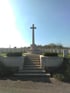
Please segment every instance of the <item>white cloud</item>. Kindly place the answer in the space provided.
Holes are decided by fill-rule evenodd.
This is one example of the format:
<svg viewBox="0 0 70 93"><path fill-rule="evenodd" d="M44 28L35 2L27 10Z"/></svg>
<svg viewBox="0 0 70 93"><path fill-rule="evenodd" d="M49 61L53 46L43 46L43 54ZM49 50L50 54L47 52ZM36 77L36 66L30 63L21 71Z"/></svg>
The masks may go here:
<svg viewBox="0 0 70 93"><path fill-rule="evenodd" d="M25 42L26 41L22 39L21 35L16 26L16 22L14 14L11 6L10 5L8 0L0 0L0 47L9 47L10 44L12 47L17 46L18 47L25 46L28 44Z"/></svg>

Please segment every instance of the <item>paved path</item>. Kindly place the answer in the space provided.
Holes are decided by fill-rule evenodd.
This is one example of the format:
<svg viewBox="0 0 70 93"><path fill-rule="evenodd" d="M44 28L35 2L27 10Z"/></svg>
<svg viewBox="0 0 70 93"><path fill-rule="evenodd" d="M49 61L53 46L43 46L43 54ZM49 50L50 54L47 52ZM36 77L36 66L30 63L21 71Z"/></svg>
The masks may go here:
<svg viewBox="0 0 70 93"><path fill-rule="evenodd" d="M31 81L31 79L26 79L28 78L21 80L23 79L19 80L21 79L11 80L10 79L4 80L0 80L0 93L70 93L70 84L61 82L53 78L50 78L50 80L47 78L41 78L43 77L36 79L38 78L35 79L34 77Z"/></svg>

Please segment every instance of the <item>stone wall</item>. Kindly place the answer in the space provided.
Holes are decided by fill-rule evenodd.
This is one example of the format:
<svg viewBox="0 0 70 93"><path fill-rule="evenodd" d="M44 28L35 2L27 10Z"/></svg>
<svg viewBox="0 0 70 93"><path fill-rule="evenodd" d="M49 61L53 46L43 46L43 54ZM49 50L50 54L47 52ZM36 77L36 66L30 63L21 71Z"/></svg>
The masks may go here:
<svg viewBox="0 0 70 93"><path fill-rule="evenodd" d="M0 57L1 62L3 62L6 66L15 67L19 67L19 70L23 70L24 61L24 57Z"/></svg>
<svg viewBox="0 0 70 93"><path fill-rule="evenodd" d="M40 58L41 65L43 68L46 67L57 67L61 65L63 61L63 58L61 57L46 57L41 55Z"/></svg>

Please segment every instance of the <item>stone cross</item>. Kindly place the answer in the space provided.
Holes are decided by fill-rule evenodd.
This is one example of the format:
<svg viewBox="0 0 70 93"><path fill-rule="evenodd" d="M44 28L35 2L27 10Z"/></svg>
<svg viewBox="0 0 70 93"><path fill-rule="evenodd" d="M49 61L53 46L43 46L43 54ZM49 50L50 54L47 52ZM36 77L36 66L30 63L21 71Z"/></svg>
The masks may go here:
<svg viewBox="0 0 70 93"><path fill-rule="evenodd" d="M34 29L36 29L36 26L35 28L34 24L31 25L33 26L29 28L32 29L32 45L35 45L35 41L34 34Z"/></svg>

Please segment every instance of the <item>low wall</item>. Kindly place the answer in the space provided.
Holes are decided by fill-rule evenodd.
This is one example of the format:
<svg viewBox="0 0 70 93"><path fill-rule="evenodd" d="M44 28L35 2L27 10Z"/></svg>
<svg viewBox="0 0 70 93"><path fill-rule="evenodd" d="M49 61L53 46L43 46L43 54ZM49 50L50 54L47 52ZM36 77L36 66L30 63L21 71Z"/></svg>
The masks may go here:
<svg viewBox="0 0 70 93"><path fill-rule="evenodd" d="M23 56L21 57L0 57L1 62L3 62L6 66L15 67L19 67L19 70L23 70L24 61L24 57Z"/></svg>
<svg viewBox="0 0 70 93"><path fill-rule="evenodd" d="M61 57L46 57L41 55L40 58L41 65L43 68L46 67L57 67L61 65L63 61L63 58Z"/></svg>
<svg viewBox="0 0 70 93"><path fill-rule="evenodd" d="M70 63L70 58L68 58L68 62Z"/></svg>

